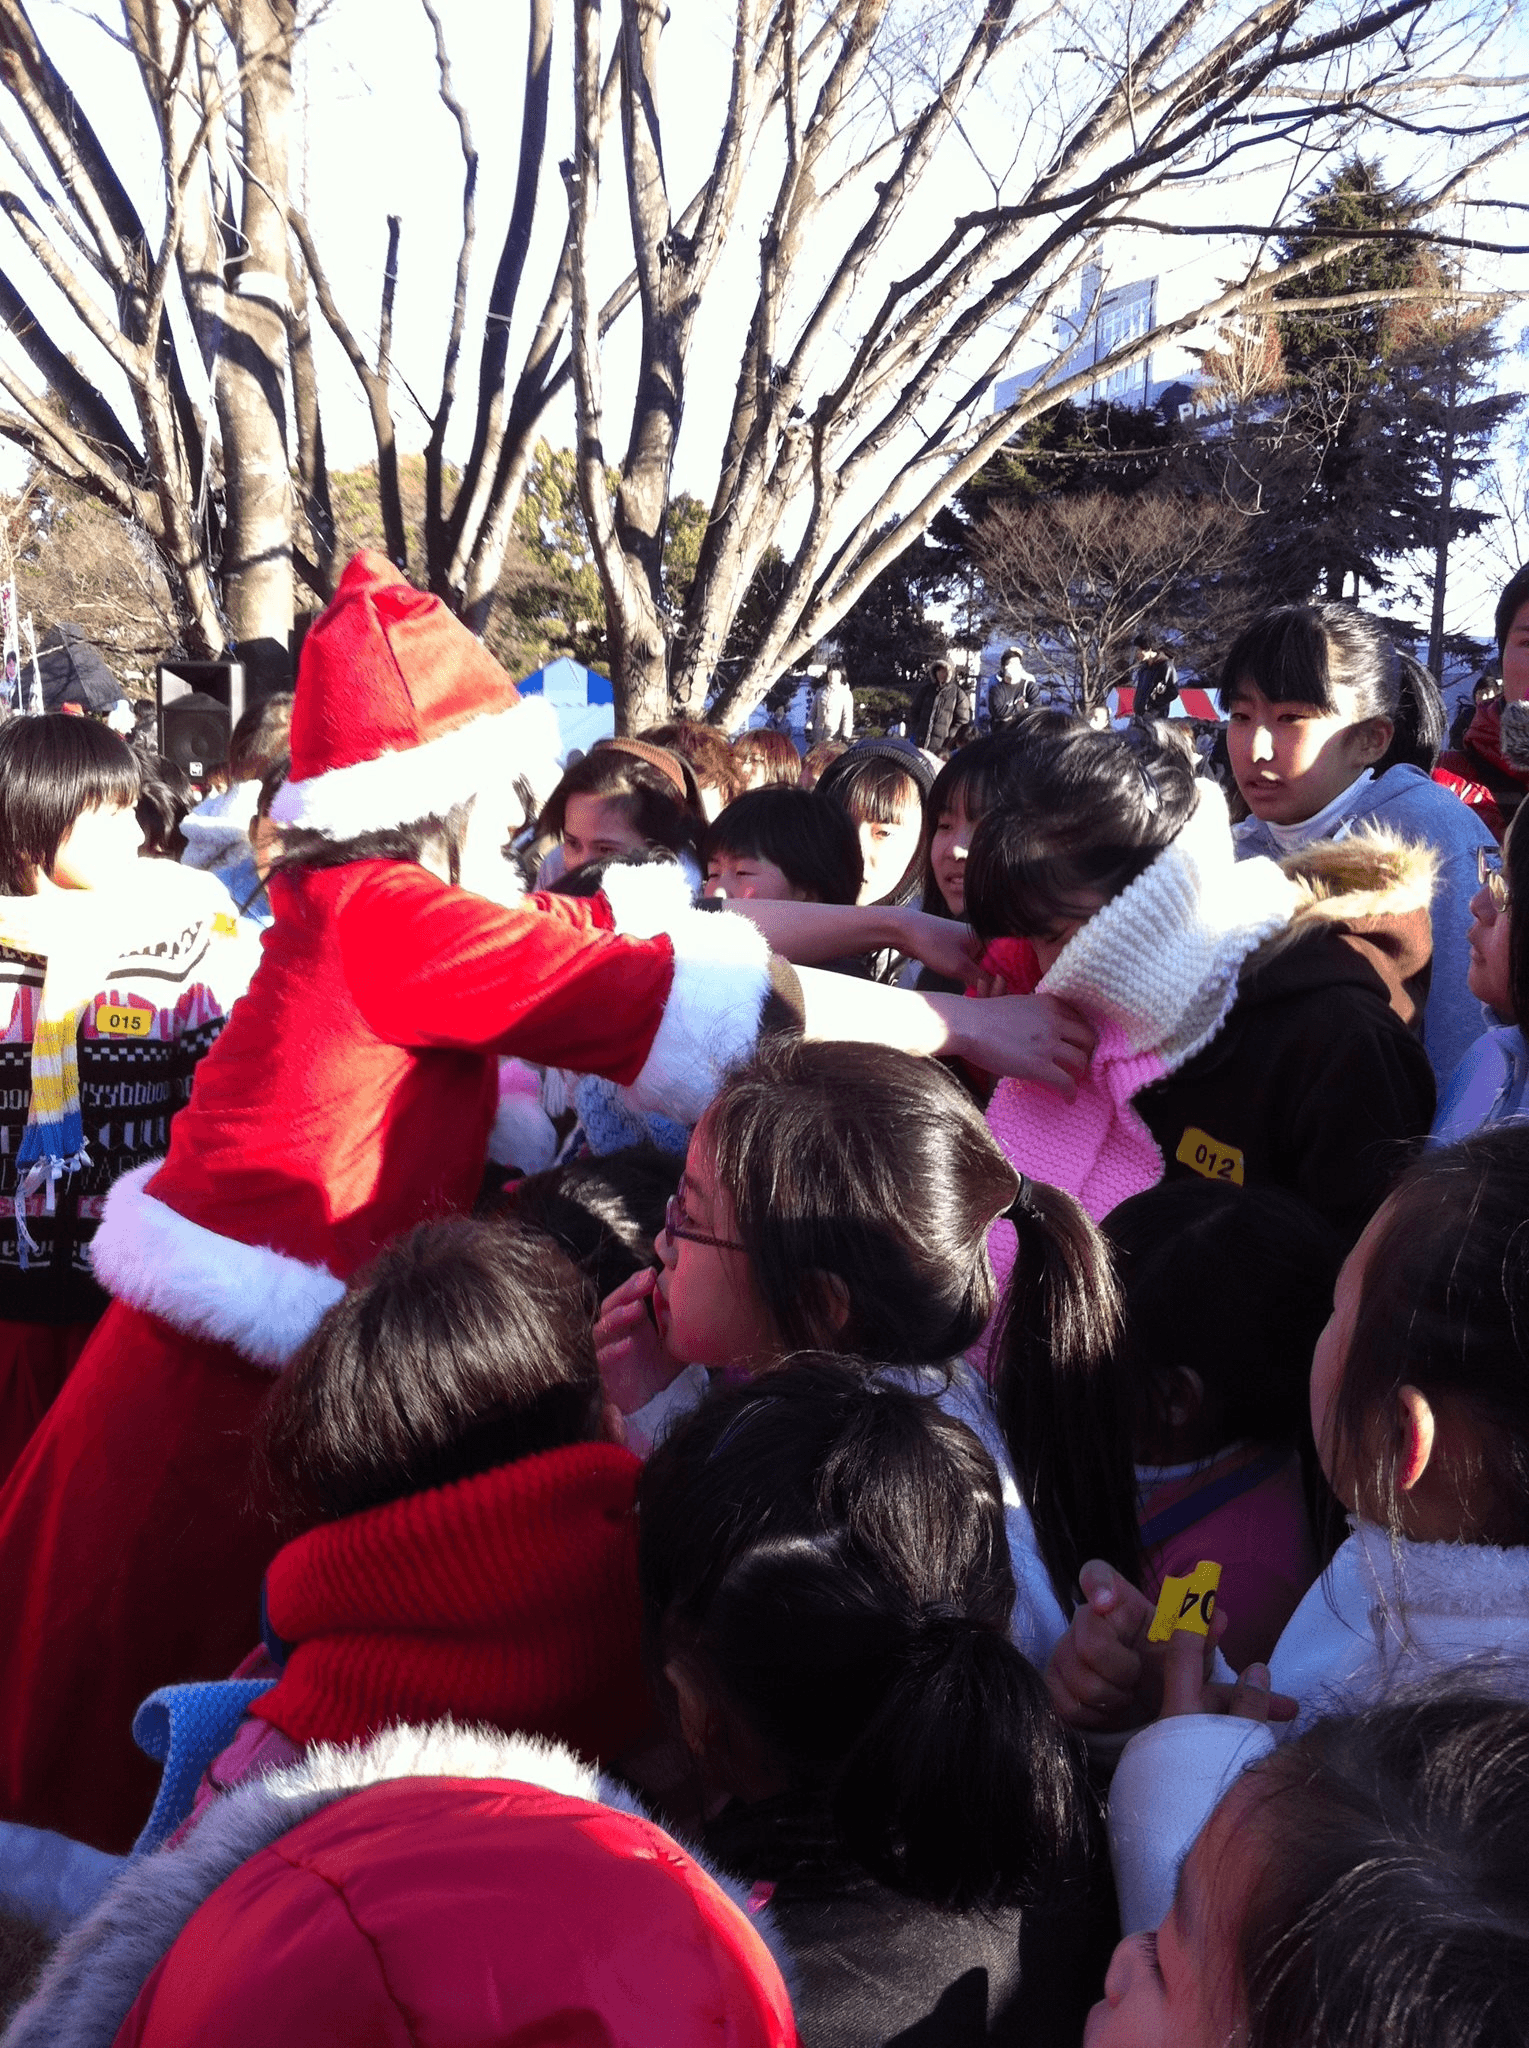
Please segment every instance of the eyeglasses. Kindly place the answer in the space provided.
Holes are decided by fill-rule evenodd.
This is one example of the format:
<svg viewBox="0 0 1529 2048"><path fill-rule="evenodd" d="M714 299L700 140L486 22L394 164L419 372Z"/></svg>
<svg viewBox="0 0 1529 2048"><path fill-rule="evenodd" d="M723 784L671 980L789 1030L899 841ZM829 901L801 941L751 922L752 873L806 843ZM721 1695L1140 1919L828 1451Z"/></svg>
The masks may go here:
<svg viewBox="0 0 1529 2048"><path fill-rule="evenodd" d="M688 1227L688 1220L685 1209L685 1185L683 1177L675 1194L668 1200L665 1213L665 1248L672 1250L677 1239L715 1248L746 1251L747 1247L737 1240L730 1240L704 1234Z"/></svg>
<svg viewBox="0 0 1529 2048"><path fill-rule="evenodd" d="M1509 908L1509 892L1507 879L1503 871L1501 853L1496 849L1478 845L1477 853L1478 884L1488 892L1495 914L1500 915Z"/></svg>

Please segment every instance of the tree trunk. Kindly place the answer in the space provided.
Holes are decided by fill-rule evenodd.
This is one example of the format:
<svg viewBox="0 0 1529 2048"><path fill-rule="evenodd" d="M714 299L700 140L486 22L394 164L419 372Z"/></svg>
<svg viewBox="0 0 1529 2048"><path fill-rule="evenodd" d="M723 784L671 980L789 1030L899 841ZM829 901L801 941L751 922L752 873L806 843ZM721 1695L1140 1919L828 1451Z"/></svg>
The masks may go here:
<svg viewBox="0 0 1529 2048"><path fill-rule="evenodd" d="M248 694L257 697L291 686L290 638L293 621L293 507L288 439L286 381L289 313L287 197L292 88L292 0L243 0L235 18L241 72L244 146L247 165L241 219L244 259L227 300L227 324L216 384L226 495L226 527L222 582L230 642L246 665Z"/></svg>
<svg viewBox="0 0 1529 2048"><path fill-rule="evenodd" d="M1435 529L1433 589L1427 664L1436 681L1442 684L1444 624L1456 452L1456 417L1458 397L1458 355L1452 344L1448 352L1449 363L1445 407L1445 429L1440 453L1438 502Z"/></svg>

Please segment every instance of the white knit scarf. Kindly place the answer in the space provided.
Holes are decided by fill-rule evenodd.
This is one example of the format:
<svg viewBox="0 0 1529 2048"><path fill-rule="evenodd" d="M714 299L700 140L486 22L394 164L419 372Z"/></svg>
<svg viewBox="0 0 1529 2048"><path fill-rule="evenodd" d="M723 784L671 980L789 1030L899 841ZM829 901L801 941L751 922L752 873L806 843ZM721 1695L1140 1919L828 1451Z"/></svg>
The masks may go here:
<svg viewBox="0 0 1529 2048"><path fill-rule="evenodd" d="M1178 835L1134 882L1088 919L1062 950L1038 990L1074 1005L1093 1021L1118 1025L1124 1045L1134 1052L1156 1051L1166 1072L1174 1071L1217 1033L1236 999L1240 965L1253 950L1291 922L1300 892L1274 861L1260 856L1237 862L1224 795L1216 784L1201 779L1195 808Z"/></svg>

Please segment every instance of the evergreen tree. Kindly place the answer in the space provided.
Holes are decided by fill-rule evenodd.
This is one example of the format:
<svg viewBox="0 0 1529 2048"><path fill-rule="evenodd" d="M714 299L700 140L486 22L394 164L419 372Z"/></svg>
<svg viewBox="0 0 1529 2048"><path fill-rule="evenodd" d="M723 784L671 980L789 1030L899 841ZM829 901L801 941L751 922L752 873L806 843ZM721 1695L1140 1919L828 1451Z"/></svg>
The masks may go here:
<svg viewBox="0 0 1529 2048"><path fill-rule="evenodd" d="M1385 587L1388 562L1423 544L1430 495L1429 454L1407 432L1406 378L1399 375L1398 326L1383 302L1346 309L1301 311L1302 302L1354 292L1406 290L1424 274L1426 246L1422 235L1406 232L1415 217L1409 195L1384 183L1379 165L1356 158L1344 164L1314 195L1302 220L1279 246L1282 261L1315 254L1356 228L1399 230L1367 241L1278 290L1280 339L1289 405L1288 428L1306 451L1311 472L1298 504L1288 507L1274 546L1270 581L1292 600L1320 593L1332 599Z"/></svg>

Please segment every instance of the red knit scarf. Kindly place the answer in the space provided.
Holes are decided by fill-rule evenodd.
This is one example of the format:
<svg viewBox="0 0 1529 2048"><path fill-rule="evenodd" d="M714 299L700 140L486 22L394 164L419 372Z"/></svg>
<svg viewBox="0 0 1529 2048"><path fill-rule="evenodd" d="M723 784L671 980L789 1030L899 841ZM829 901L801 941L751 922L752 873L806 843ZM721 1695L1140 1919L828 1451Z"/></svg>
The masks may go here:
<svg viewBox="0 0 1529 2048"><path fill-rule="evenodd" d="M395 1722L427 1722L446 1716L559 1739L587 1757L612 1757L649 1728L653 1713L641 1663L635 1489L640 1462L622 1447L591 1442L542 1454L316 1528L282 1549L268 1570L265 1599L271 1628L291 1649L282 1678L251 1710L297 1742L349 1742Z"/></svg>

